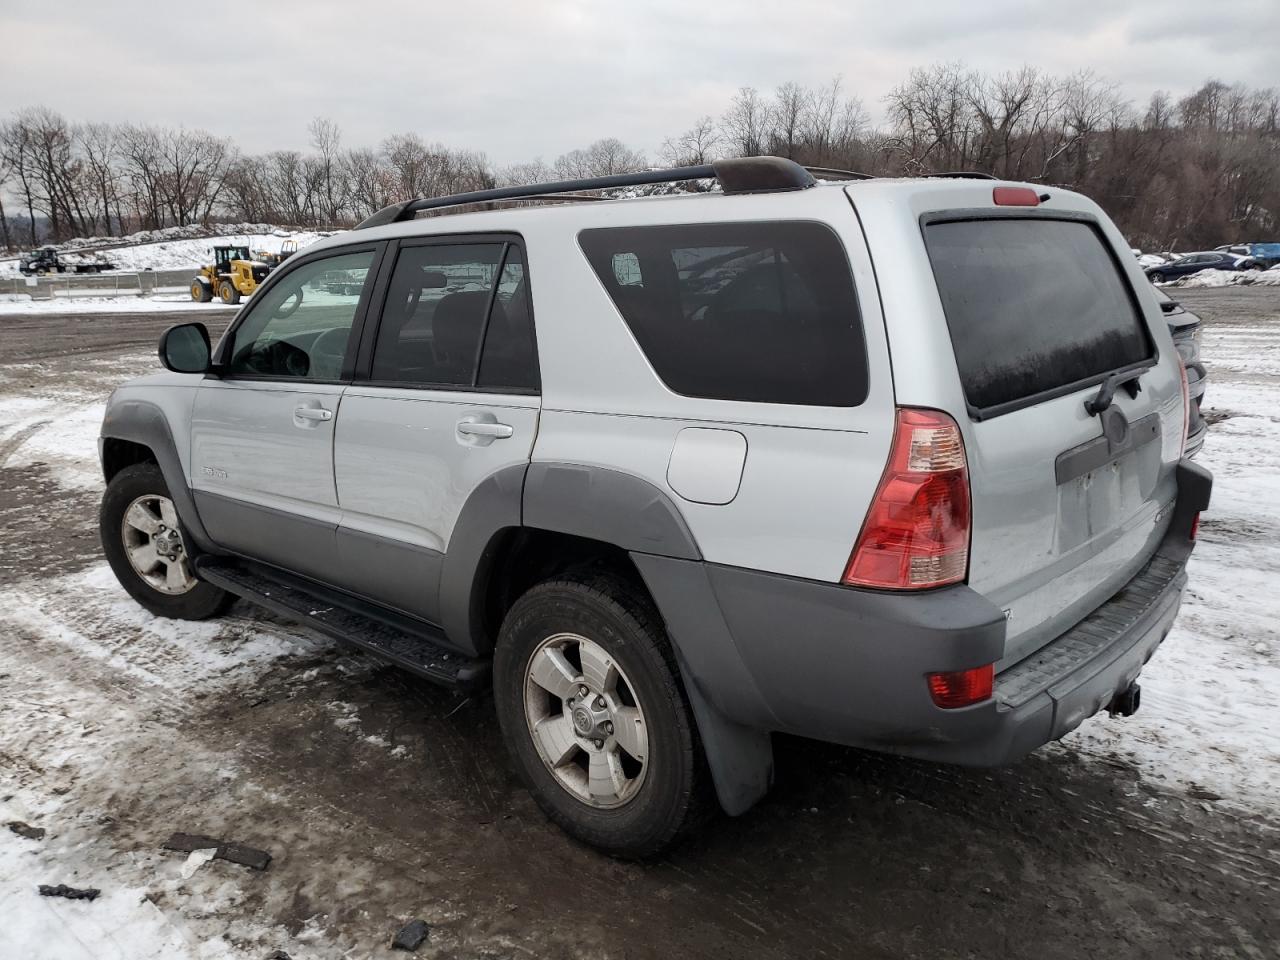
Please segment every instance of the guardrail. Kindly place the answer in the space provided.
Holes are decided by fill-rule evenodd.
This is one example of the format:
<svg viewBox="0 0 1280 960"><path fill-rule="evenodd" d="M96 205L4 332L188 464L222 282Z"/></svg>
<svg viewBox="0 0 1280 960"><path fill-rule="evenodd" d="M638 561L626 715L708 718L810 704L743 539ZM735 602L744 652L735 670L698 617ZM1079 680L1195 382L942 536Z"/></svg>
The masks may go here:
<svg viewBox="0 0 1280 960"><path fill-rule="evenodd" d="M35 300L46 300L64 297L107 297L148 296L157 292L187 291L194 273L191 268L172 270L127 272L109 271L98 274L76 275L68 274L0 279L0 295L26 295Z"/></svg>

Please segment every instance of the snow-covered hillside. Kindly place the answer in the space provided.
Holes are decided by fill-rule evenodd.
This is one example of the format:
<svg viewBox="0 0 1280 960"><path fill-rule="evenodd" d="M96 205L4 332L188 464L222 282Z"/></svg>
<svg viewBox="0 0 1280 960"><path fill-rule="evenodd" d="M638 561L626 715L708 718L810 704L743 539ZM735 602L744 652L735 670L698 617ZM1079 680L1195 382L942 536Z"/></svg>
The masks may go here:
<svg viewBox="0 0 1280 960"><path fill-rule="evenodd" d="M218 233L206 236L191 236L203 228L195 227L178 227L157 231L145 231L122 240L135 241L135 245L106 250L99 255L89 254L77 255L75 251L121 240L108 238L80 238L57 246L65 260L90 259L100 256L111 261L120 271L160 270L194 268L206 262L214 245L247 244L252 252L277 253L286 239L295 240L301 249L321 238L332 235L332 231L308 231L277 227L267 224L236 224L232 225L215 225ZM18 260L0 261L0 278L18 275Z"/></svg>

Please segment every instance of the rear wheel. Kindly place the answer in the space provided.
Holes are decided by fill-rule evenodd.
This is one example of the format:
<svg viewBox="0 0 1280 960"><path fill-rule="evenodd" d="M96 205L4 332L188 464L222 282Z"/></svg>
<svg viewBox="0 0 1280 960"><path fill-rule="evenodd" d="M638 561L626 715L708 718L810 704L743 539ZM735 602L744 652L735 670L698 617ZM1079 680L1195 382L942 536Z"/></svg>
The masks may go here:
<svg viewBox="0 0 1280 960"><path fill-rule="evenodd" d="M192 281L190 291L193 301L205 303L212 301L212 292L207 283L197 279Z"/></svg>
<svg viewBox="0 0 1280 960"><path fill-rule="evenodd" d="M1157 271L1155 271L1148 274L1149 278L1152 283L1160 283L1164 282L1165 278L1163 274Z"/></svg>
<svg viewBox="0 0 1280 960"><path fill-rule="evenodd" d="M100 512L100 535L105 555L117 578L128 593L144 607L157 616L197 620L214 616L226 609L234 597L214 586L196 579L180 523L160 470L155 463L141 463L124 468L109 481Z"/></svg>
<svg viewBox="0 0 1280 960"><path fill-rule="evenodd" d="M502 625L494 661L496 707L506 743L521 776L546 815L569 834L612 855L639 858L659 853L708 810L708 776L702 750L662 624L646 597L620 579L554 580L534 586L514 604Z"/></svg>
<svg viewBox="0 0 1280 960"><path fill-rule="evenodd" d="M230 280L223 280L220 285L219 290L220 299L225 303L230 305L239 304L241 295L239 291Z"/></svg>

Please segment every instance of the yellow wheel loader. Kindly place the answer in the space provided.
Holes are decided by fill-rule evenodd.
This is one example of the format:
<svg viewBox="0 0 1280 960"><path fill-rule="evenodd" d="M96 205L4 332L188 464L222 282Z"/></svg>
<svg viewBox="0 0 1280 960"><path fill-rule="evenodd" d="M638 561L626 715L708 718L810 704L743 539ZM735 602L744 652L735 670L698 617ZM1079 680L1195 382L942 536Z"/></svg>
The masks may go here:
<svg viewBox="0 0 1280 960"><path fill-rule="evenodd" d="M192 281L191 288L192 299L201 302L210 302L216 294L225 304L238 304L242 296L251 296L266 277L270 270L268 264L250 258L248 246L214 246L213 251L213 264L202 267Z"/></svg>

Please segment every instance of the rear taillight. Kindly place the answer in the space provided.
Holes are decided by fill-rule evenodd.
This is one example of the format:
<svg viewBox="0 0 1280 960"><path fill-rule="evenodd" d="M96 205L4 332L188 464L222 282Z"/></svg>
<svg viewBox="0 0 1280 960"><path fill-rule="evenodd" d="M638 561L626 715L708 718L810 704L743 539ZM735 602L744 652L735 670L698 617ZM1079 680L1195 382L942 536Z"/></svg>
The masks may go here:
<svg viewBox="0 0 1280 960"><path fill-rule="evenodd" d="M1193 541L1197 540L1201 516L1198 511L1194 516L1190 531L1189 539Z"/></svg>
<svg viewBox="0 0 1280 960"><path fill-rule="evenodd" d="M898 408L890 458L842 579L847 585L889 589L919 589L963 581L967 573L970 536L970 493L964 445L958 426L950 416L937 410Z"/></svg>
<svg viewBox="0 0 1280 960"><path fill-rule="evenodd" d="M1180 384L1182 393L1183 423L1182 439L1180 447L1180 459L1185 452L1186 444L1190 429L1190 399L1188 375L1185 365L1180 360L1179 364L1180 376Z"/></svg>
<svg viewBox="0 0 1280 960"><path fill-rule="evenodd" d="M938 707L950 709L967 706L989 699L993 693L994 665L989 664L963 671L928 674L929 691L934 702Z"/></svg>

